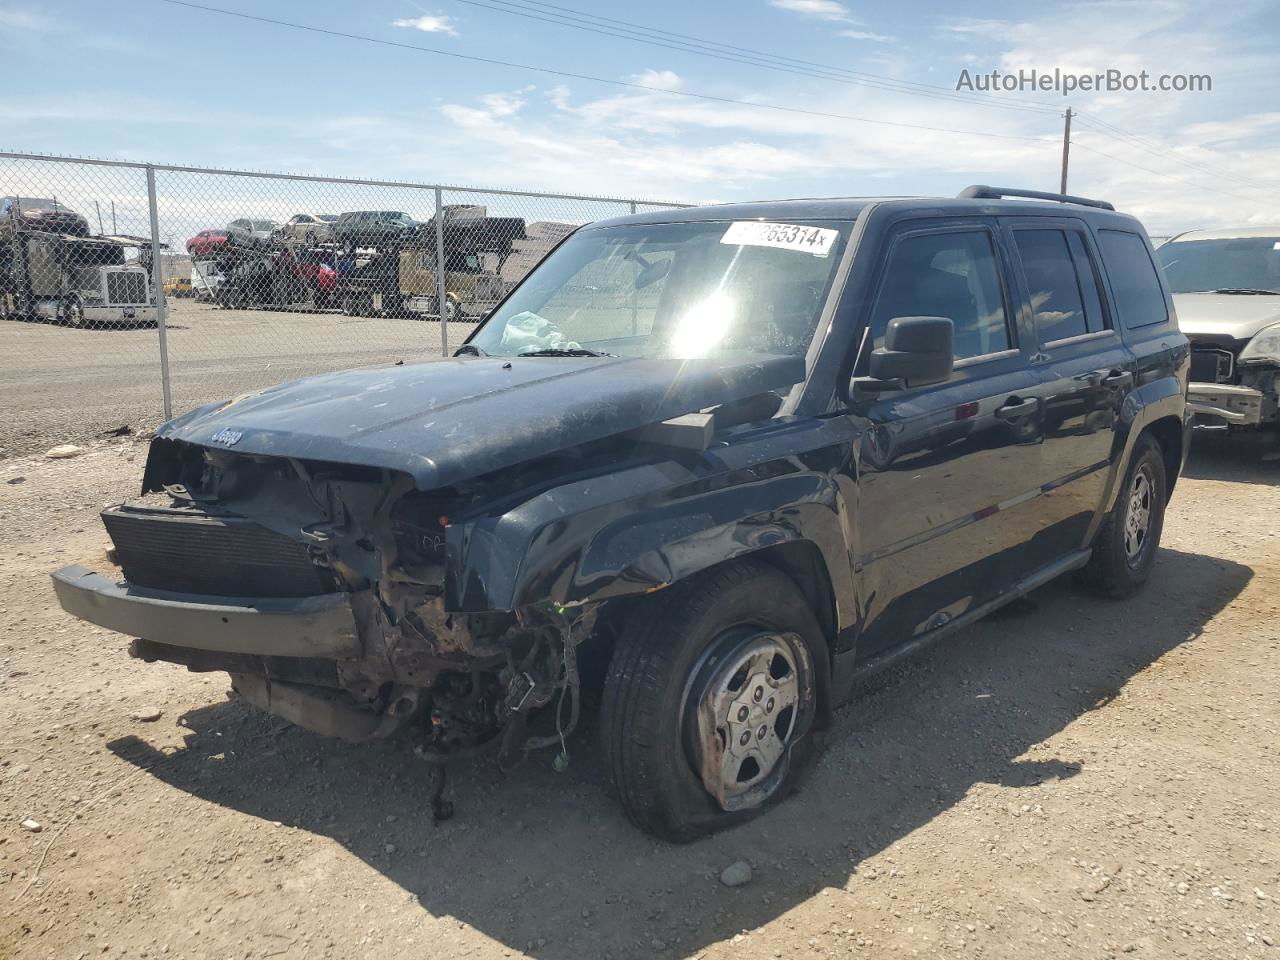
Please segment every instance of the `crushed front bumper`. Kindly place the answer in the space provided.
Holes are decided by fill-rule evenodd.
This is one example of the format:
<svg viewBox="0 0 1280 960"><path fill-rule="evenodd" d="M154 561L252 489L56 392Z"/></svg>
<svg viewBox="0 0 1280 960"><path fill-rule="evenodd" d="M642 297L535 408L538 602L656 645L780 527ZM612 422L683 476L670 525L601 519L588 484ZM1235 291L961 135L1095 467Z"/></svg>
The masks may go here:
<svg viewBox="0 0 1280 960"><path fill-rule="evenodd" d="M123 581L113 581L80 565L69 565L52 573L56 597L63 609L77 617L122 634L174 646L225 653L346 660L360 659L362 650L351 593L335 593L289 598L250 598L218 597L142 588Z"/></svg>
<svg viewBox="0 0 1280 960"><path fill-rule="evenodd" d="M1191 382L1188 387L1187 402L1188 408L1196 414L1196 427L1255 426L1262 422L1265 394L1255 388L1228 384Z"/></svg>

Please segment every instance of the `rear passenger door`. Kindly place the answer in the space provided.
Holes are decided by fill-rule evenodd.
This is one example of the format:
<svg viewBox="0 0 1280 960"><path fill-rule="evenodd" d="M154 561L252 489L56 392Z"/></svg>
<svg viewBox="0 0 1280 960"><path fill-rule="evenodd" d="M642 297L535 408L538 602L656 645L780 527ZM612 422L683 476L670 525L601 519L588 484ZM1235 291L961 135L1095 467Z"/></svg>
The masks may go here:
<svg viewBox="0 0 1280 960"><path fill-rule="evenodd" d="M1040 383L1036 391L1042 405L1044 434L1038 471L1041 492L1038 513L1041 528L1029 543L1027 561L1033 570L1082 548L1120 454L1119 434L1120 408L1135 384L1134 359L1117 330L1107 301L1099 254L1084 222L1070 218L1010 218L1004 222L1017 263L1017 278L1034 327L1036 348L1030 363Z"/></svg>
<svg viewBox="0 0 1280 960"><path fill-rule="evenodd" d="M1035 530L1035 519L1027 505L1039 464L1040 414L1033 392L1036 386L1009 283L1009 263L994 220L983 218L902 221L891 232L868 313L862 358L882 342L889 319L900 316L947 316L955 326L955 370L948 382L852 398L851 413L865 422L858 449L857 557L855 563L865 604L858 644L859 658L867 658L939 626L992 598L1017 578L1024 564L1023 543Z"/></svg>

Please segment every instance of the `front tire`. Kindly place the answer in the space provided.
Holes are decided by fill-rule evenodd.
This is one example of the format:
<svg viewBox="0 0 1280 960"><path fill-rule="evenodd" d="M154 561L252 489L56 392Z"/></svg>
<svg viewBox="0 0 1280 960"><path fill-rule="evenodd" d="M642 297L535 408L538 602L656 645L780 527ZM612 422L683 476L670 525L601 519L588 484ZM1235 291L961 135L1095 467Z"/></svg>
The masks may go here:
<svg viewBox="0 0 1280 960"><path fill-rule="evenodd" d="M813 751L814 722L824 715L829 698L827 646L817 619L795 584L778 570L754 561L733 564L680 583L647 600L644 612L632 619L618 640L606 680L601 730L614 789L628 817L641 829L669 842L685 842L748 820L775 804L791 791Z"/></svg>
<svg viewBox="0 0 1280 960"><path fill-rule="evenodd" d="M1099 531L1090 561L1082 572L1083 581L1093 591L1107 597L1122 599L1132 595L1144 585L1154 565L1162 532L1168 490L1164 458L1159 444L1147 433L1138 439L1114 509Z"/></svg>
<svg viewBox="0 0 1280 960"><path fill-rule="evenodd" d="M86 326L86 322L83 307L78 298L73 297L63 307L61 320L67 326L76 329L81 329Z"/></svg>

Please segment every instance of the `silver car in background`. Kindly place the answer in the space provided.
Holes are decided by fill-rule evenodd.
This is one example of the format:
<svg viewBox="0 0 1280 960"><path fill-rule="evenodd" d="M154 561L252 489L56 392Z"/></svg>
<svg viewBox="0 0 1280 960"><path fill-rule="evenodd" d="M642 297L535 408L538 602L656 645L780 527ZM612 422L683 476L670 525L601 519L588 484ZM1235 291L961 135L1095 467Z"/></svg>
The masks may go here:
<svg viewBox="0 0 1280 960"><path fill-rule="evenodd" d="M1225 430L1275 428L1280 420L1280 225L1189 232L1176 236L1156 250L1175 300L1180 329L1189 338L1193 354L1187 406L1195 411L1197 427Z"/></svg>
<svg viewBox="0 0 1280 960"><path fill-rule="evenodd" d="M333 214L298 213L291 217L279 228L278 233L282 239L311 244L331 241L333 236L333 223L339 218Z"/></svg>

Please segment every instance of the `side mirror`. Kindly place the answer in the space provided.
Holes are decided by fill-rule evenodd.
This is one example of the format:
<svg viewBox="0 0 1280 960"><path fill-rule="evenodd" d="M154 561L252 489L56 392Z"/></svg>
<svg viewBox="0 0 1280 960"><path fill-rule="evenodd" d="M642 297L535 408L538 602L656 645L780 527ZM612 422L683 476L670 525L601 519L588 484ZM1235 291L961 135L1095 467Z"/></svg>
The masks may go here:
<svg viewBox="0 0 1280 960"><path fill-rule="evenodd" d="M888 324L883 345L870 354L869 371L870 377L865 379L863 386L882 390L929 385L947 380L952 373L954 350L954 326L950 318L932 316L894 317Z"/></svg>

